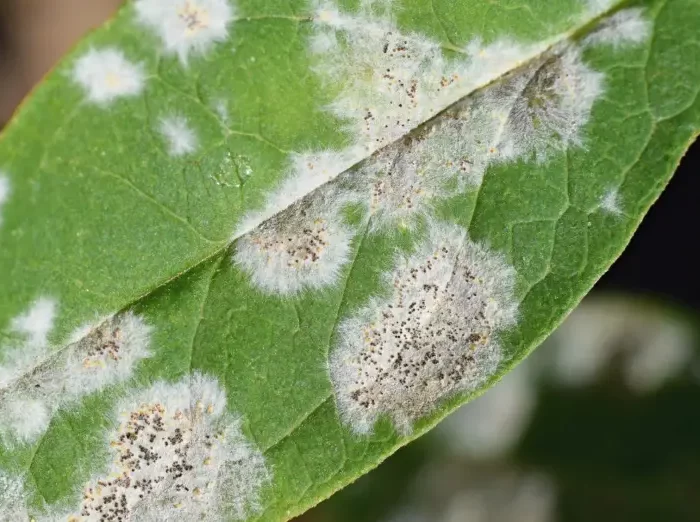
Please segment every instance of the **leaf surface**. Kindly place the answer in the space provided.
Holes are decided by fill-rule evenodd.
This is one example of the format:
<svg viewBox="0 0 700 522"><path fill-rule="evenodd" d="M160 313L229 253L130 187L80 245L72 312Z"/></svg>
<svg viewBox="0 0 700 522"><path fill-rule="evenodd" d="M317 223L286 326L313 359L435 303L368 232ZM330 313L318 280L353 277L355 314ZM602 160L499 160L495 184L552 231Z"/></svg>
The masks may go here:
<svg viewBox="0 0 700 522"><path fill-rule="evenodd" d="M700 7L696 0L647 1L633 5L591 1L521 2L436 1L312 3L136 0L78 46L26 102L0 139L0 280L2 285L0 355L0 489L6 489L0 507L15 518L95 520L99 510L143 520L177 517L187 520L287 520L335 492L494 382L549 334L619 254L700 127L698 34Z"/></svg>

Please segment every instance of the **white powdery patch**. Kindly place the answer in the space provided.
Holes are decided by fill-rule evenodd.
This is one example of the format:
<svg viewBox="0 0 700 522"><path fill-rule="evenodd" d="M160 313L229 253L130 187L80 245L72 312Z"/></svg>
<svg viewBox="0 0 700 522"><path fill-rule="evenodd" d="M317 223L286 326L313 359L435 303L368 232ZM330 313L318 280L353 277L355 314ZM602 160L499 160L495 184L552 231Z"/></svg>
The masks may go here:
<svg viewBox="0 0 700 522"><path fill-rule="evenodd" d="M150 356L148 345L151 329L141 318L129 312L109 318L96 327L80 330L85 335L59 349L53 348L48 341L55 314L55 302L47 298L41 298L35 302L28 312L14 319L11 326L11 341L3 346L3 358L0 365L0 416L3 420L0 432L6 442L32 442L45 432L54 414L61 408L71 404L88 394L129 378L135 366L141 359Z"/></svg>
<svg viewBox="0 0 700 522"><path fill-rule="evenodd" d="M228 126L230 122L230 118L228 105L228 101L222 98L217 100L213 104L213 108L223 126Z"/></svg>
<svg viewBox="0 0 700 522"><path fill-rule="evenodd" d="M138 21L142 24L152 29L160 38L167 52L177 55L183 64L187 64L190 53L203 54L215 44L226 40L229 34L228 27L234 15L234 10L229 0L136 0L134 5Z"/></svg>
<svg viewBox="0 0 700 522"><path fill-rule="evenodd" d="M28 344L42 349L48 345L48 337L53 325L55 319L57 303L54 299L47 297L41 297L34 302L26 313L20 315L12 319L11 324L11 328L12 332L25 336Z"/></svg>
<svg viewBox="0 0 700 522"><path fill-rule="evenodd" d="M143 66L129 61L121 50L113 47L99 49L91 49L76 61L72 74L73 80L81 86L85 92L88 100L99 105L106 106L119 97L132 97L141 93L145 85L145 77Z"/></svg>
<svg viewBox="0 0 700 522"><path fill-rule="evenodd" d="M358 203L364 204L372 217L370 231L375 232L396 227L414 229L421 217L426 217L432 209L434 199L443 195L444 171L430 172L421 161L420 153L415 152L425 142L408 140L406 144L384 148L362 165L356 174L348 177L352 194Z"/></svg>
<svg viewBox="0 0 700 522"><path fill-rule="evenodd" d="M318 289L336 282L341 268L347 263L350 253L350 244L355 232L344 221L341 212L343 201L338 198L335 191L322 189L266 221L254 230L238 240L233 260L242 269L250 275L253 284L264 292L287 295L296 293L304 289Z"/></svg>
<svg viewBox="0 0 700 522"><path fill-rule="evenodd" d="M479 185L489 163L514 159L533 152L541 162L549 153L580 143L579 130L588 120L593 102L602 89L602 75L587 69L575 47L562 48L531 66L481 93L468 97L473 92L543 53L552 41L523 45L504 39L485 44L477 38L464 48L465 57L458 60L445 60L439 44L421 35L401 33L385 13L390 7L387 2L361 2L359 11L351 14L343 13L333 1L321 3L316 11L310 48L316 59L315 70L327 84L339 91L329 110L347 123L354 144L343 151L323 151L296 156L286 180L267 201L264 209L248 215L236 229L233 239L243 235L268 218L387 146L404 148L370 157L363 170L370 185L358 190L371 193L365 201L376 214L376 227L398 224L411 227L417 215L427 210L432 199ZM430 124L428 132L421 132L400 143L414 129L455 104L448 117L441 117ZM395 192L404 177L415 191ZM380 14L374 13L377 3L385 10ZM382 173L388 177L382 182L378 179ZM307 163L321 168L307 168Z"/></svg>
<svg viewBox="0 0 700 522"><path fill-rule="evenodd" d="M546 43L524 46L504 40L485 45L476 39L465 50L467 57L460 61L448 61L443 56L440 44L421 35L401 33L389 17L373 13L372 2L363 2L359 14L343 14L333 2L325 2L319 8L314 19L315 33L310 42L310 49L317 58L316 71L331 86L340 86L340 93L329 109L336 115L348 122L348 127L357 144L367 152L372 152L404 136L407 132L474 90L494 79L545 49Z"/></svg>
<svg viewBox="0 0 700 522"><path fill-rule="evenodd" d="M145 323L142 318L130 312L108 318L100 324L90 328L88 333L72 345L68 353L65 370L66 377L70 377L66 383L65 390L71 396L78 396L92 392L129 378L136 364L141 360L150 356L149 345L152 327Z"/></svg>
<svg viewBox="0 0 700 522"><path fill-rule="evenodd" d="M619 193L617 189L609 189L600 200L599 208L605 212L611 214L616 215L620 215L622 211L620 204L620 198Z"/></svg>
<svg viewBox="0 0 700 522"><path fill-rule="evenodd" d="M604 74L591 70L582 60L580 50L572 46L567 46L546 56L533 66L473 98L473 125L486 125L493 137L489 149L494 161L509 161L534 155L537 161L544 162L552 153L582 144L581 130L588 121L595 101L603 91Z"/></svg>
<svg viewBox="0 0 700 522"><path fill-rule="evenodd" d="M611 9L616 2L615 0L583 0L584 5L587 9L585 14L589 17L592 17L600 15Z"/></svg>
<svg viewBox="0 0 700 522"><path fill-rule="evenodd" d="M615 49L623 48L629 46L638 45L646 41L650 37L652 24L644 16L644 9L640 8L629 8L622 10L603 20L593 32L585 38L584 43L587 45L607 45L611 46Z"/></svg>
<svg viewBox="0 0 700 522"><path fill-rule="evenodd" d="M567 48L547 55L523 70L457 103L441 115L407 137L379 151L362 164L350 184L356 199L367 207L372 217L372 231L396 227L411 227L429 215L436 201L479 186L489 165L534 156L537 161L544 161L554 152L582 142L581 129L588 120L593 102L601 91L602 75L590 70L581 62L578 50Z"/></svg>
<svg viewBox="0 0 700 522"><path fill-rule="evenodd" d="M169 155L177 157L194 152L197 148L198 144L198 140L196 135L190 127L186 118L179 116L169 116L161 118L159 125L159 129L167 143Z"/></svg>
<svg viewBox="0 0 700 522"><path fill-rule="evenodd" d="M379 416L388 415L402 433L410 433L414 421L430 413L446 398L460 392L475 391L493 375L502 356L497 337L499 332L515 322L517 306L513 300L514 271L500 256L469 240L464 230L454 225L432 223L425 239L413 254L398 257L395 269L386 274L385 281L390 290L388 297L372 299L368 305L340 324L339 343L331 355L329 365L337 403L342 417L357 433L368 433Z"/></svg>
<svg viewBox="0 0 700 522"><path fill-rule="evenodd" d="M29 515L26 506L26 496L24 484L24 480L20 477L12 475L0 469L0 520L9 522L16 521L25 521L29 520Z"/></svg>
<svg viewBox="0 0 700 522"><path fill-rule="evenodd" d="M291 163L288 174L279 187L275 189L268 198L264 207L260 210L248 213L234 231L233 240L253 230L259 225L279 212L293 205L318 188L334 179L341 173L347 170L362 159L362 150L356 147L351 147L340 151L334 151L330 150L296 154L291 155Z"/></svg>
<svg viewBox="0 0 700 522"><path fill-rule="evenodd" d="M0 171L0 226L3 220L1 212L4 205L9 198L11 191L9 177L5 175L3 171Z"/></svg>
<svg viewBox="0 0 700 522"><path fill-rule="evenodd" d="M240 428L240 421L226 412L226 394L215 379L197 373L176 383L157 382L148 389L137 391L119 403L116 412L117 428L106 435L112 461L106 473L96 477L86 485L80 507L71 520L82 522L113 520L148 522L175 520L190 522L202 520L221 521L233 519L242 521L259 510L260 488L271 479L262 454L247 441Z"/></svg>

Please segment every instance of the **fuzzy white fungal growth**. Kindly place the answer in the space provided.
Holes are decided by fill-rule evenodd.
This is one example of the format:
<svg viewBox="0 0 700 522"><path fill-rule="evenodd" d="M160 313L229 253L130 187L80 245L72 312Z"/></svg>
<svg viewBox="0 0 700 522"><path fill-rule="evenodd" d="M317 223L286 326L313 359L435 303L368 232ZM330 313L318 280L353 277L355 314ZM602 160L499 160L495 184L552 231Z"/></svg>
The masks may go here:
<svg viewBox="0 0 700 522"><path fill-rule="evenodd" d="M544 161L554 152L582 144L581 129L588 121L594 102L603 91L603 74L592 70L582 62L579 48L568 46L546 57L534 66L491 89L485 90L482 96L474 97L474 103L481 106L474 109L481 114L473 121L477 125L483 122L494 127L494 146L490 151L494 156L494 161L500 160L505 161L528 157L532 153L539 162Z"/></svg>
<svg viewBox="0 0 700 522"><path fill-rule="evenodd" d="M605 212L610 214L619 215L623 212L620 206L620 198L619 193L617 189L612 189L607 191L601 199L600 203L599 208Z"/></svg>
<svg viewBox="0 0 700 522"><path fill-rule="evenodd" d="M580 129L588 120L593 102L601 90L602 76L588 69L581 61L577 49L567 48L546 56L529 67L461 101L407 137L379 151L361 165L356 176L352 176L350 184L357 200L367 206L373 219L371 230L382 230L398 226L409 227L428 217L436 200L454 195L481 184L487 167L494 163L533 156L543 162L551 153L581 142Z"/></svg>
<svg viewBox="0 0 700 522"><path fill-rule="evenodd" d="M223 126L228 126L230 122L230 117L229 113L228 104L226 100L222 98L217 100L213 103L213 108Z"/></svg>
<svg viewBox="0 0 700 522"><path fill-rule="evenodd" d="M330 372L341 417L358 433L368 433L379 416L388 415L402 433L410 432L413 422L434 410L444 399L456 393L476 390L493 375L501 358L498 332L515 322L517 306L513 300L514 271L500 256L469 240L458 226L432 223L426 237L414 253L397 259L397 267L385 276L390 292L386 298L376 298L339 326L339 343L330 357Z"/></svg>
<svg viewBox="0 0 700 522"><path fill-rule="evenodd" d="M651 33L651 24L644 16L644 10L641 8L629 8L622 10L603 20L593 32L584 40L585 44L592 45L608 45L616 49L622 48L628 46L639 45L648 39Z"/></svg>
<svg viewBox="0 0 700 522"><path fill-rule="evenodd" d="M356 174L347 177L353 194L357 202L365 205L372 217L370 231L374 232L398 227L413 229L420 219L428 217L436 199L453 194L456 184L451 182L468 175L473 166L469 159L454 149L460 138L445 127L453 125L452 121L445 126L436 126L421 134L402 141L395 145L381 150L361 166Z"/></svg>
<svg viewBox="0 0 700 522"><path fill-rule="evenodd" d="M28 343L33 346L44 347L48 344L48 337L53 325L55 319L57 303L54 299L46 297L41 297L35 301L27 312L14 318L11 323L11 330L16 333L21 335L26 336Z"/></svg>
<svg viewBox="0 0 700 522"><path fill-rule="evenodd" d="M580 49L569 41L546 51L548 41L526 47L503 39L485 45L477 38L465 47L465 59L452 61L444 60L439 44L416 34L401 34L387 16L373 14L373 2L365 1L356 14L345 14L332 1L321 4L314 19L315 31L310 46L317 59L317 72L339 92L330 109L347 122L355 141L347 150L297 156L288 178L268 200L264 209L247 215L233 235L234 240L322 185L335 179L355 164L360 164L356 179L350 182L353 200L366 206L373 217L371 231L413 226L428 216L436 201L479 186L489 165L520 160L546 161L553 155L584 144L584 128L590 118L594 103L603 91L604 75L591 69L583 61ZM484 86L501 76L505 76L492 85ZM517 70L528 58L532 62Z"/></svg>
<svg viewBox="0 0 700 522"><path fill-rule="evenodd" d="M11 325L11 342L3 346L4 357L0 365L0 415L4 420L0 429L0 433L7 441L32 442L44 433L56 411L88 394L129 378L136 364L142 359L149 356L148 345L151 328L140 318L129 312L109 318L98 326L80 331L85 335L59 349L52 348L48 340L55 314L55 302L45 297L35 302L28 312L14 319Z"/></svg>
<svg viewBox="0 0 700 522"><path fill-rule="evenodd" d="M371 232L397 227L406 228L414 228L419 218L428 215L434 199L442 194L442 175L432 176L430 172L425 172L422 165L416 162L412 150L412 145L408 144L405 149L401 147L390 147L379 152L361 167L356 177L351 178L358 202L366 204L372 217Z"/></svg>
<svg viewBox="0 0 700 522"><path fill-rule="evenodd" d="M91 329L89 333L71 347L67 358L65 374L70 377L66 383L66 392L72 396L78 396L92 392L129 378L136 364L142 359L149 357L151 354L148 348L152 328L130 311L107 319Z"/></svg>
<svg viewBox="0 0 700 522"><path fill-rule="evenodd" d="M80 507L71 519L80 522L129 520L151 522L166 520L199 521L241 520L258 511L260 489L270 478L262 454L247 441L240 428L240 421L227 413L225 392L214 379L196 373L176 383L158 382L148 389L137 391L119 403L117 408L116 429L107 434L107 443L113 459L105 474L96 477L86 485Z"/></svg>
<svg viewBox="0 0 700 522"><path fill-rule="evenodd" d="M134 5L138 21L156 32L160 38L167 52L177 55L183 64L187 64L190 53L203 54L216 43L224 41L228 38L228 26L234 16L234 10L229 0L136 0Z"/></svg>
<svg viewBox="0 0 700 522"><path fill-rule="evenodd" d="M370 153L403 136L412 129L478 87L485 84L542 50L543 46L524 47L505 41L499 41L484 47L479 41L473 42L466 50L468 57L460 62L449 62L443 56L439 43L417 34L402 34L388 17L373 13L372 2L363 2L360 13L351 15L340 12L333 2L325 2L317 11L314 21L316 30L309 47L318 59L316 69L329 85L341 85L340 94L330 107L334 114L348 122L349 129L359 145Z"/></svg>
<svg viewBox="0 0 700 522"><path fill-rule="evenodd" d="M29 517L26 506L26 496L24 484L24 480L20 477L9 474L0 469L0 520L8 522L19 521L28 521Z"/></svg>
<svg viewBox="0 0 700 522"><path fill-rule="evenodd" d="M251 276L253 284L264 292L280 294L294 294L306 288L315 289L330 285L336 281L340 270L349 259L350 245L354 232L344 221L341 213L342 201L338 200L336 192L322 189L310 197L305 199L268 220L238 241L233 261Z"/></svg>
<svg viewBox="0 0 700 522"><path fill-rule="evenodd" d="M584 3L587 10L586 14L589 16L596 16L602 14L611 9L615 2L615 0L583 0Z"/></svg>
<svg viewBox="0 0 700 522"><path fill-rule="evenodd" d="M141 93L145 85L145 75L142 65L133 63L127 59L122 51L116 48L109 47L102 49L91 49L76 61L73 71L73 78L84 90L89 101L101 105L107 105L118 98L135 96Z"/></svg>
<svg viewBox="0 0 700 522"><path fill-rule="evenodd" d="M197 149L198 143L197 137L185 118L181 116L168 116L161 119L159 125L159 129L163 136L168 146L168 150L169 154L176 157L192 153Z"/></svg>
<svg viewBox="0 0 700 522"><path fill-rule="evenodd" d="M0 211L1 213L2 208L9 198L11 190L10 187L10 182L8 176L1 171L0 172ZM0 222L0 226L2 223L2 214L0 213Z"/></svg>
<svg viewBox="0 0 700 522"><path fill-rule="evenodd" d="M291 155L291 164L288 175L282 184L272 192L263 209L252 212L246 215L233 234L233 240L253 230L259 225L279 212L291 206L321 186L330 181L362 159L362 151L354 146L340 151L323 151Z"/></svg>

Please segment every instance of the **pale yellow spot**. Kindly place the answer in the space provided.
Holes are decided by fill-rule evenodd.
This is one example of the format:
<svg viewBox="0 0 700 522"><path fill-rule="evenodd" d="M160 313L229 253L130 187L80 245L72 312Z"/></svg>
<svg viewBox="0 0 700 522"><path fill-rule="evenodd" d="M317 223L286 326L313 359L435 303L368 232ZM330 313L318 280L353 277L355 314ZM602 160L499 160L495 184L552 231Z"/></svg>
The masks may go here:
<svg viewBox="0 0 700 522"><path fill-rule="evenodd" d="M208 10L205 9L193 2L187 1L182 8L178 10L178 16L182 19L186 26L184 33L186 37L192 37L201 30L208 28L210 21L210 16Z"/></svg>
<svg viewBox="0 0 700 522"><path fill-rule="evenodd" d="M94 368L103 368L106 366L105 365L104 361L85 358L83 362L82 366L87 369Z"/></svg>
<svg viewBox="0 0 700 522"><path fill-rule="evenodd" d="M120 76L113 72L109 72L105 77L105 82L109 87L114 88L120 87L122 82Z"/></svg>
<svg viewBox="0 0 700 522"><path fill-rule="evenodd" d="M318 19L323 22L328 23L332 22L335 17L335 15L332 11L328 10L321 10L318 15Z"/></svg>

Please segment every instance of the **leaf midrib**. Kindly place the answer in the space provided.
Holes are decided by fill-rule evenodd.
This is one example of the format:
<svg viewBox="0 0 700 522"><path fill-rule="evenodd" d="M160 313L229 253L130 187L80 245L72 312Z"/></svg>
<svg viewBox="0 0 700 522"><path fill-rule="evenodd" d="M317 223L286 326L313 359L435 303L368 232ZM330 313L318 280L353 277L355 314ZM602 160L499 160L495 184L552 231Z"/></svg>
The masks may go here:
<svg viewBox="0 0 700 522"><path fill-rule="evenodd" d="M219 263L223 262L223 258L237 240L260 227L264 223L274 218L304 198L336 180L341 175L358 167L387 148L394 146L410 135L420 131L420 129L440 118L455 105L498 82L515 71L524 69L536 62L553 49L570 39L575 39L588 32L591 27L623 7L627 0L621 0L602 13L578 24L568 31L561 33L551 40L550 44L540 52L523 61L517 66L483 83L436 112L432 117L417 124L393 141L383 145L345 170L339 172L325 182L306 193L297 200L277 210L248 230L234 235L199 261L154 285L123 305L114 312L105 316L109 318L127 310L139 302L200 267L220 257ZM239 134L269 142L260 135L236 131L223 123L213 111L199 100L195 100L202 106L222 125L226 133ZM240 21L267 18L291 18L299 22L313 21L313 17L266 16L262 17L241 17L233 20ZM60 343L60 348L53 350L48 358L59 356L64 351L81 339L68 343ZM464 51L451 44L442 42L441 47L454 51ZM33 366L26 374L30 374L47 362L45 358L38 364Z"/></svg>

